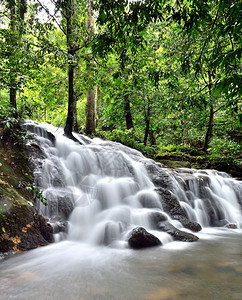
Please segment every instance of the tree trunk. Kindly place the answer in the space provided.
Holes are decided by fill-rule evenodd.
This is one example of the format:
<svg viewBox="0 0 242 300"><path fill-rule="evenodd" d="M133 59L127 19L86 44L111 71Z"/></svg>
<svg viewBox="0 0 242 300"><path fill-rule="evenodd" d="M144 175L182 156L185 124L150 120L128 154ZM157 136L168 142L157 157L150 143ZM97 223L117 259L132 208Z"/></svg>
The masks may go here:
<svg viewBox="0 0 242 300"><path fill-rule="evenodd" d="M26 0L20 0L19 3L12 1L9 0L8 3L9 3L10 13L10 28L13 34L14 35L16 28L16 15L20 18L20 22L24 21L24 18L27 8ZM9 97L10 105L16 109L17 107L16 97L17 93L17 76L15 66L14 66L10 68L10 84ZM17 47L17 45L22 35L23 25L21 22L21 25L19 31L19 35L18 39L14 37L11 42L14 43L14 46Z"/></svg>
<svg viewBox="0 0 242 300"><path fill-rule="evenodd" d="M44 111L44 121L46 121L47 113L47 106L45 104Z"/></svg>
<svg viewBox="0 0 242 300"><path fill-rule="evenodd" d="M73 63L74 55L75 54L73 36L73 19L75 16L75 6L73 1L69 0L66 5L66 39L69 59L68 66L68 111L66 123L64 129L64 131L65 135L72 139L76 140L73 136L72 134L74 122L74 117L76 105L75 103L74 90L74 75L75 67Z"/></svg>
<svg viewBox="0 0 242 300"><path fill-rule="evenodd" d="M149 130L149 138L151 146L156 145L156 139L154 133L154 131L153 130Z"/></svg>
<svg viewBox="0 0 242 300"><path fill-rule="evenodd" d="M93 88L88 91L87 90L87 95L86 116L86 128L85 130L87 134L92 134L95 132L96 126L96 112L97 92L97 87L94 86ZM94 31L93 24L93 13L91 5L92 0L87 0L88 15L87 24L87 41L89 42L92 36ZM93 72L91 70L91 64L88 60L87 65L87 72L89 73ZM88 57L89 61L90 57Z"/></svg>
<svg viewBox="0 0 242 300"><path fill-rule="evenodd" d="M96 126L96 103L97 95L96 88L93 89L87 92L87 96L86 115L86 130L85 130L87 134L91 134L95 132Z"/></svg>
<svg viewBox="0 0 242 300"><path fill-rule="evenodd" d="M133 124L131 110L130 103L129 99L127 95L125 95L125 109L124 107L125 113L126 127L128 130L135 127L134 126Z"/></svg>
<svg viewBox="0 0 242 300"><path fill-rule="evenodd" d="M145 129L144 142L145 147L147 144L147 142L150 129L150 102L148 98L148 102L147 113L144 106L145 120L146 125Z"/></svg>
<svg viewBox="0 0 242 300"><path fill-rule="evenodd" d="M78 132L78 128L77 117L77 106L76 108L77 103L77 99L75 93L74 94L74 98L73 107L74 105L73 110L73 130L74 132Z"/></svg>
<svg viewBox="0 0 242 300"><path fill-rule="evenodd" d="M213 106L212 91L212 77L210 71L208 72L209 80L209 87L208 85L209 91L209 102L210 108L209 117L209 121L206 134L203 150L206 151L207 151L211 137L212 137L214 121L214 110Z"/></svg>
<svg viewBox="0 0 242 300"><path fill-rule="evenodd" d="M9 93L10 105L16 109L17 108L16 99L16 80L17 80L15 71L13 67L10 70L10 88ZM15 30L15 26L16 10L15 4L14 2L10 2L10 27L13 34L14 34ZM11 41L14 42L16 41Z"/></svg>
<svg viewBox="0 0 242 300"><path fill-rule="evenodd" d="M72 137L73 126L74 122L74 111L75 107L74 100L74 66L70 64L69 63L68 70L68 113L66 123L64 130L65 135L69 137Z"/></svg>

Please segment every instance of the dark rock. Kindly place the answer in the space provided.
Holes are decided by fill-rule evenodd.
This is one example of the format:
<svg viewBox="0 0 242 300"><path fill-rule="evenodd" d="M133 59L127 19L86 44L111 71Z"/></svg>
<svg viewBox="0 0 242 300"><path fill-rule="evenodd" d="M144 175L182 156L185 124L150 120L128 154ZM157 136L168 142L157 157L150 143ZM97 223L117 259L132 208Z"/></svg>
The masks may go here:
<svg viewBox="0 0 242 300"><path fill-rule="evenodd" d="M170 192L170 191L160 188L156 189L156 190L161 197L162 206L165 212L169 214L172 218L177 220L181 222L182 225L186 228L191 230L195 232L199 231L202 229L201 225L196 222L192 221L189 220L184 209L181 207L179 202L175 195Z"/></svg>
<svg viewBox="0 0 242 300"><path fill-rule="evenodd" d="M175 195L168 190L161 188L157 188L156 191L161 197L160 197L162 205L163 208L165 212L172 216L176 215L180 215L186 217L187 217L185 210L181 207L179 202Z"/></svg>
<svg viewBox="0 0 242 300"><path fill-rule="evenodd" d="M153 229L157 229L158 224L161 222L163 222L167 220L167 216L159 212L152 212L149 216L149 221L151 226L155 228Z"/></svg>
<svg viewBox="0 0 242 300"><path fill-rule="evenodd" d="M45 128L41 127L38 123L35 124L31 123L32 124L28 123L21 125L27 130L42 137L49 139L52 143L54 145L55 145L56 139L54 135Z"/></svg>
<svg viewBox="0 0 242 300"><path fill-rule="evenodd" d="M144 163L145 166L149 177L155 186L167 189L172 187L172 181L170 176L168 172L163 169L162 170L162 165L159 163L154 162L156 161L149 160Z"/></svg>
<svg viewBox="0 0 242 300"><path fill-rule="evenodd" d="M166 232L172 236L174 240L188 242L193 242L198 240L199 238L196 236L190 233L182 231L178 229L168 222L160 222L157 227L159 228L159 230Z"/></svg>
<svg viewBox="0 0 242 300"><path fill-rule="evenodd" d="M159 246L163 244L161 242L158 238L151 234L147 232L144 228L140 227L138 227L132 230L130 238L128 239L128 243L131 248L135 249L139 249L149 247Z"/></svg>
<svg viewBox="0 0 242 300"><path fill-rule="evenodd" d="M54 242L53 234L53 230L52 226L48 223L47 223L46 219L42 216L41 215L37 215L37 217L35 221L37 230L39 228L41 234L46 241L50 243Z"/></svg>
<svg viewBox="0 0 242 300"><path fill-rule="evenodd" d="M143 192L138 195L138 200L141 204L143 207L148 208L161 208L161 203L159 199L157 199L156 195L152 194L154 193L147 192Z"/></svg>
<svg viewBox="0 0 242 300"><path fill-rule="evenodd" d="M68 229L68 222L66 221L58 221L51 223L51 226L53 230L54 235L55 234L58 233L63 232L67 233Z"/></svg>
<svg viewBox="0 0 242 300"><path fill-rule="evenodd" d="M20 204L17 200L12 200L8 210L1 215L0 222L0 228L4 228L4 232L0 232L0 252L7 252L11 250L18 251L24 251L36 248L40 246L44 246L53 241L52 229L43 217L39 216L34 209L30 206L24 203Z"/></svg>
<svg viewBox="0 0 242 300"><path fill-rule="evenodd" d="M228 223L230 224L226 224L225 227L231 229L237 229L238 228L236 224L234 224Z"/></svg>
<svg viewBox="0 0 242 300"><path fill-rule="evenodd" d="M194 232L197 232L201 230L202 228L200 224L194 221L191 221L186 217L179 215L175 215L174 214L173 219L177 220L186 228Z"/></svg>

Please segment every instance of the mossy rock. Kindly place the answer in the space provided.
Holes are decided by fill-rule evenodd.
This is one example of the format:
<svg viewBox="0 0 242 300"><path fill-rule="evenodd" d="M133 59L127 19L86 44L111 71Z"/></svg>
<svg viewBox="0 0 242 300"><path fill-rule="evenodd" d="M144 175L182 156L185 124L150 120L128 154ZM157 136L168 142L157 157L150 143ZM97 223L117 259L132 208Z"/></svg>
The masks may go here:
<svg viewBox="0 0 242 300"><path fill-rule="evenodd" d="M14 138L8 130L0 128L0 211L0 252L4 253L13 250L18 252L33 249L53 241L53 230L43 217L38 214L34 207L34 195L28 187L28 183L31 183L32 174L28 166L28 160L23 143L15 142Z"/></svg>

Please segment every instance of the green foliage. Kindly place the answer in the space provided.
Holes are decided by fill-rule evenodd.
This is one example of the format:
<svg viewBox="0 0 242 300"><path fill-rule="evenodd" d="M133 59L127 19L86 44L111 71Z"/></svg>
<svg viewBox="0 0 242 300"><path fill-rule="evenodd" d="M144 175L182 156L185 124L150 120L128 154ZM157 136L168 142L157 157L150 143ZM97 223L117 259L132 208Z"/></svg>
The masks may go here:
<svg viewBox="0 0 242 300"><path fill-rule="evenodd" d="M241 159L241 145L231 140L224 139L220 138L214 138L210 144L210 148L208 150L210 159L211 158L224 157L229 158L233 158L240 157Z"/></svg>
<svg viewBox="0 0 242 300"><path fill-rule="evenodd" d="M42 204L46 206L47 204L47 199L43 196L43 192L34 186L30 183L28 185L29 189L33 192L35 199L37 199L42 202Z"/></svg>
<svg viewBox="0 0 242 300"><path fill-rule="evenodd" d="M0 21L0 96L1 100L0 109L1 125L10 129L18 124L16 118L28 118L51 123L57 126L64 126L67 113L68 83L67 67L71 65L75 68L75 95L77 99L78 123L80 129L85 124L86 104L86 94L94 85L98 84L97 123L97 134L105 138L123 143L139 150L151 157L159 155L179 155L183 158L191 159L192 152L201 162L206 155L199 150L203 148L212 110L213 123L211 126L213 137L208 153L210 160L229 158L234 161L240 159L239 149L242 109L240 100L241 90L241 36L241 24L240 20L241 2L237 0L221 1L141 1L97 0L93 1L98 30L96 35L86 37L87 8L85 0L54 1L56 5L53 17L47 16L45 21L40 21L37 12L43 9L44 1L28 4L25 20L20 20L17 13L15 17L15 31L11 25L9 6L4 5L0 7L4 19ZM12 86L17 90L17 100L19 111L9 108L9 90ZM127 102L135 129L126 131ZM62 21L58 16L58 12L62 14ZM73 32L67 34L67 27Z"/></svg>

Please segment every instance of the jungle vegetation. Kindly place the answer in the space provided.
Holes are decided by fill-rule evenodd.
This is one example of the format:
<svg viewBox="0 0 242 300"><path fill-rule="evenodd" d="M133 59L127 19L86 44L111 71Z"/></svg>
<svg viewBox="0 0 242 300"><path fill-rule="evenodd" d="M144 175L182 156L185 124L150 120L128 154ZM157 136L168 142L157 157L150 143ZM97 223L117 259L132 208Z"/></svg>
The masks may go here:
<svg viewBox="0 0 242 300"><path fill-rule="evenodd" d="M26 118L63 127L66 135L73 139L72 131L80 132L120 142L139 150L148 156L161 161L184 161L183 166L208 167L241 171L241 125L242 121L241 104L241 1L233 0L207 1L197 0L139 0L133 1L121 0L0 0L0 117L2 126L11 127L16 120Z"/></svg>

